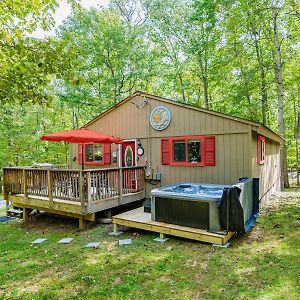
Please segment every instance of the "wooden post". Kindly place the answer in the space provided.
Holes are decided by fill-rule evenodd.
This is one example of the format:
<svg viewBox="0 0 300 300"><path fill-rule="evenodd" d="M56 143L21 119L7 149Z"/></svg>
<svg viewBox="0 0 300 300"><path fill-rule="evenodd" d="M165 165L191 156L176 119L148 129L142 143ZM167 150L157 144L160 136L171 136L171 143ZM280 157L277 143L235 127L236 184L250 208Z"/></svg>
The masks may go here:
<svg viewBox="0 0 300 300"><path fill-rule="evenodd" d="M23 208L23 222L25 223L29 222L29 209L27 208Z"/></svg>
<svg viewBox="0 0 300 300"><path fill-rule="evenodd" d="M118 224L114 223L113 226L113 232L116 233L118 232Z"/></svg>
<svg viewBox="0 0 300 300"><path fill-rule="evenodd" d="M79 219L79 230L83 230L86 229L86 220L81 217Z"/></svg>
<svg viewBox="0 0 300 300"><path fill-rule="evenodd" d="M8 195L6 188L6 171L7 170L3 169L3 194L4 200L6 200Z"/></svg>
<svg viewBox="0 0 300 300"><path fill-rule="evenodd" d="M122 202L123 186L123 174L121 166L119 169L119 206Z"/></svg>
<svg viewBox="0 0 300 300"><path fill-rule="evenodd" d="M107 209L107 211L106 209L104 213L106 218L111 218L112 216L111 209Z"/></svg>
<svg viewBox="0 0 300 300"><path fill-rule="evenodd" d="M79 171L79 183L78 181L79 189L79 199L81 200L82 210L83 215L85 212L85 199L83 191L83 183L84 185L83 178L83 172L81 171Z"/></svg>
<svg viewBox="0 0 300 300"><path fill-rule="evenodd" d="M87 174L87 185L86 189L87 193L87 208L86 212L90 212L91 198L92 191L91 190L91 184L92 186L91 178L91 174L89 170L86 174Z"/></svg>
<svg viewBox="0 0 300 300"><path fill-rule="evenodd" d="M51 171L49 170L47 170L47 174L48 190L49 206L50 207L52 208L53 206L53 179L52 181Z"/></svg>
<svg viewBox="0 0 300 300"><path fill-rule="evenodd" d="M25 169L23 169L23 192L25 201L28 201L28 194L27 187L28 189L27 182L27 174Z"/></svg>
<svg viewBox="0 0 300 300"><path fill-rule="evenodd" d="M118 146L118 158L119 174L118 178L119 180L119 206L122 202L123 185L123 181L122 166L122 146L120 143Z"/></svg>
<svg viewBox="0 0 300 300"><path fill-rule="evenodd" d="M6 202L6 214L7 216L7 211L9 208L9 201L7 200L8 198L8 193L6 189L6 179L5 172L6 172L4 168L3 173L3 198Z"/></svg>

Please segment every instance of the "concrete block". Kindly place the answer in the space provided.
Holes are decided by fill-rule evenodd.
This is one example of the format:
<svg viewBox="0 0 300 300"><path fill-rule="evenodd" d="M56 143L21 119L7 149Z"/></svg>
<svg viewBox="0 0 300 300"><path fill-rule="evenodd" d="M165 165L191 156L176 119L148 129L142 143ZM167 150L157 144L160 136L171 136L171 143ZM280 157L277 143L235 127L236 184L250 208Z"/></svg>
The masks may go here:
<svg viewBox="0 0 300 300"><path fill-rule="evenodd" d="M86 245L85 244L85 248L99 248L100 244L100 242L93 242L89 243Z"/></svg>
<svg viewBox="0 0 300 300"><path fill-rule="evenodd" d="M227 243L223 245L217 244L212 244L213 247L223 248L227 248L231 245L230 244L228 241Z"/></svg>
<svg viewBox="0 0 300 300"><path fill-rule="evenodd" d="M40 244L48 240L46 239L48 238L40 238L35 240L30 244Z"/></svg>
<svg viewBox="0 0 300 300"><path fill-rule="evenodd" d="M118 236L122 234L124 232L120 231L116 231L118 232L110 232L109 235L112 236Z"/></svg>
<svg viewBox="0 0 300 300"><path fill-rule="evenodd" d="M62 239L57 243L62 244L68 244L73 240L75 239L73 238L64 238Z"/></svg>
<svg viewBox="0 0 300 300"><path fill-rule="evenodd" d="M170 239L168 238L162 238L158 237L154 239L153 240L153 241L160 242L160 243L164 243Z"/></svg>
<svg viewBox="0 0 300 300"><path fill-rule="evenodd" d="M132 240L130 239L122 239L124 240L119 240L119 245L121 246L128 245L132 244Z"/></svg>

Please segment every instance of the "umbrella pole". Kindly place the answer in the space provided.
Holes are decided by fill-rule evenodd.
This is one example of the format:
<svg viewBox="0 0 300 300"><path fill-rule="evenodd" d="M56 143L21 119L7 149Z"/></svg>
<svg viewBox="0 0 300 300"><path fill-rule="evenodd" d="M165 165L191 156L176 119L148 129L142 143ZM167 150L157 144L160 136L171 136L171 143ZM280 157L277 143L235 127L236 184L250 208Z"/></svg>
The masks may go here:
<svg viewBox="0 0 300 300"><path fill-rule="evenodd" d="M82 171L84 171L84 154L85 156L84 151L84 144L82 144Z"/></svg>

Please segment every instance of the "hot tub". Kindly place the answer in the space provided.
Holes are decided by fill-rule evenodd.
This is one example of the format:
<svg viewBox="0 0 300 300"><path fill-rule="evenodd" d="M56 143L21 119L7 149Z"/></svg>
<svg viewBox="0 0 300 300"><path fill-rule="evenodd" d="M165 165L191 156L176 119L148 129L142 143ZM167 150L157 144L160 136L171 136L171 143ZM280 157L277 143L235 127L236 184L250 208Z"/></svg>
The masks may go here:
<svg viewBox="0 0 300 300"><path fill-rule="evenodd" d="M236 186L241 190L239 200L243 209L243 219L245 225L252 215L253 209L253 179L243 179L241 181L233 185L200 184L192 183L182 183L174 184L158 188L151 191L151 220L191 227L205 229L209 231L214 232L224 229L220 225L219 206L223 193L224 189Z"/></svg>

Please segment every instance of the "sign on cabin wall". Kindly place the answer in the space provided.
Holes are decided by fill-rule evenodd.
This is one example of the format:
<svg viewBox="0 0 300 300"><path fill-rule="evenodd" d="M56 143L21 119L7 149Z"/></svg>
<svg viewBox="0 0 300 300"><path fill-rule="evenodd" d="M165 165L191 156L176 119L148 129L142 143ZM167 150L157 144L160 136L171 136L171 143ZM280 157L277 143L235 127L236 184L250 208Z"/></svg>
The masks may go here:
<svg viewBox="0 0 300 300"><path fill-rule="evenodd" d="M171 116L170 112L166 107L162 106L157 106L159 107L154 108L151 113L150 116L150 123L153 129L161 131L162 130L166 129L169 125L171 120Z"/></svg>

